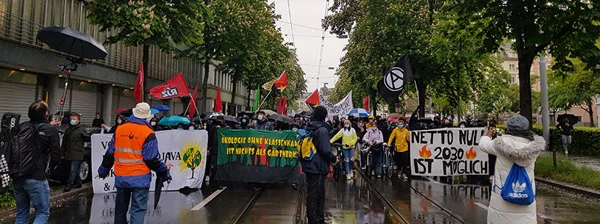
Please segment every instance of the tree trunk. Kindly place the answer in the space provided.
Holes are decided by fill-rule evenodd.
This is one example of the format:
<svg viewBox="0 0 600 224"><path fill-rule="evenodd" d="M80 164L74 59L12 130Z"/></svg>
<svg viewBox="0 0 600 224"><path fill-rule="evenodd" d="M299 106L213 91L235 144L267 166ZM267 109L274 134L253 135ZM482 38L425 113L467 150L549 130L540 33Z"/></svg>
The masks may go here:
<svg viewBox="0 0 600 224"><path fill-rule="evenodd" d="M530 70L534 59L536 55L535 50L528 48L524 49L518 50L519 78L520 98L520 114L526 117L530 122L530 129L532 126L532 95L531 91Z"/></svg>
<svg viewBox="0 0 600 224"><path fill-rule="evenodd" d="M587 112L588 112L590 120L590 127L595 127L594 122L593 107L593 103L591 99L587 99L586 102L587 109L583 109Z"/></svg>
<svg viewBox="0 0 600 224"><path fill-rule="evenodd" d="M202 98L202 103L199 110L200 110L200 113L204 113L207 112L206 107L207 96L208 80L210 70L209 69L210 64L210 60L206 59L204 63L204 75L202 83L202 94L201 100Z"/></svg>
<svg viewBox="0 0 600 224"><path fill-rule="evenodd" d="M418 104L419 112L419 117L425 117L425 108L426 94L426 90L427 86L424 82L420 81L418 83L417 81L418 92L418 96L419 106Z"/></svg>
<svg viewBox="0 0 600 224"><path fill-rule="evenodd" d="M235 112L237 108L236 107L235 103L235 99L237 91L237 78L233 77L232 80L233 86L232 90L231 103L232 106L229 109L229 114L235 116L236 114Z"/></svg>
<svg viewBox="0 0 600 224"><path fill-rule="evenodd" d="M369 98L371 109L370 111L373 116L376 116L377 114L377 110L376 112L377 106L376 92L374 89L370 88L369 91Z"/></svg>
<svg viewBox="0 0 600 224"><path fill-rule="evenodd" d="M146 96L145 94L149 91L146 90L149 90L147 83L148 83L148 73L149 53L149 49L150 45L144 44L143 47L143 57L142 55L143 69L144 72L143 77L143 86L142 90L143 90L142 98L142 102L147 102L143 100L145 100Z"/></svg>

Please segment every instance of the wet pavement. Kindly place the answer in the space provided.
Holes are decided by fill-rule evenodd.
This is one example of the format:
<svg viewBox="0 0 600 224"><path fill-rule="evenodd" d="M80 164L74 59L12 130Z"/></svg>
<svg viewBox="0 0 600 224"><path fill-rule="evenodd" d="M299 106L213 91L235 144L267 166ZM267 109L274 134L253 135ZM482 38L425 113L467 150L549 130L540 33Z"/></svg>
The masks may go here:
<svg viewBox="0 0 600 224"><path fill-rule="evenodd" d="M582 156L568 156L567 158L571 160L578 166L583 167L587 167L594 170L599 171L600 171L600 158L596 157ZM561 157L563 156L562 154Z"/></svg>
<svg viewBox="0 0 600 224"><path fill-rule="evenodd" d="M398 210L403 217L411 223L486 223L488 199L491 193L489 186L462 184L450 185L427 179L409 181L411 187L396 178L391 180L370 178L367 180L360 177L352 181L327 179L326 183L326 214L332 223L402 223L401 219L393 210ZM244 209L257 190L247 186L234 186L221 190L210 188L188 194L176 192L163 192L158 208L153 210L153 192L149 196L146 223L232 223ZM538 223L600 223L600 201L575 196L538 183L537 196ZM96 195L82 194L52 206L49 223L65 224L76 223L112 223L114 216L114 194ZM261 193L240 223L294 223L298 214L299 201L304 199L298 191L288 187L268 187ZM388 201L381 200L377 191ZM5 220L1 223L10 223L15 220ZM394 208L388 207L388 202L392 204Z"/></svg>

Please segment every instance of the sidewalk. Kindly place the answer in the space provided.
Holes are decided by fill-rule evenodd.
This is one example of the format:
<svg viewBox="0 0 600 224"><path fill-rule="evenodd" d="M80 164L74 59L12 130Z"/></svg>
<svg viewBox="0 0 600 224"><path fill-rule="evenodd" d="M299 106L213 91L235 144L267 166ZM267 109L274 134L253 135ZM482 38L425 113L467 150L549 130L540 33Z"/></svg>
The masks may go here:
<svg viewBox="0 0 600 224"><path fill-rule="evenodd" d="M60 200L76 196L82 194L92 194L92 186L91 182L87 182L89 183L84 183L80 189L74 189L68 192L63 192L63 185L55 185L50 187L51 192L50 193L50 203L51 205L61 201ZM0 208L0 223L12 218L16 215L16 205L11 207L6 207Z"/></svg>

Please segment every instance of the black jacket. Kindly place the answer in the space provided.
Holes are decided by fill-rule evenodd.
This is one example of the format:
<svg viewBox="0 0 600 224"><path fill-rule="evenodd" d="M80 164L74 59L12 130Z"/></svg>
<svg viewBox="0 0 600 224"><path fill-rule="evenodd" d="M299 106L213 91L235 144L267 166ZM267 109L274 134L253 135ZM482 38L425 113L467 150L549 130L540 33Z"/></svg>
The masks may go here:
<svg viewBox="0 0 600 224"><path fill-rule="evenodd" d="M83 160L84 154L84 143L87 137L87 134L82 126L76 125L78 126L69 126L65 131L61 148L62 153L66 160Z"/></svg>
<svg viewBox="0 0 600 224"><path fill-rule="evenodd" d="M306 173L326 175L330 173L330 163L334 163L336 160L336 156L331 152L330 138L328 133L330 128L324 121L314 121L308 125L307 130L313 138L313 143L317 151L312 160L308 161L302 161L302 170Z"/></svg>
<svg viewBox="0 0 600 224"><path fill-rule="evenodd" d="M34 125L39 126L39 134L37 138L38 149L35 153L40 153L39 158L36 162L35 170L31 176L26 178L34 179L43 180L47 178L46 168L49 157L50 159L49 163L50 171L54 169L60 160L60 142L57 128L49 124L45 119L44 121L32 122Z"/></svg>

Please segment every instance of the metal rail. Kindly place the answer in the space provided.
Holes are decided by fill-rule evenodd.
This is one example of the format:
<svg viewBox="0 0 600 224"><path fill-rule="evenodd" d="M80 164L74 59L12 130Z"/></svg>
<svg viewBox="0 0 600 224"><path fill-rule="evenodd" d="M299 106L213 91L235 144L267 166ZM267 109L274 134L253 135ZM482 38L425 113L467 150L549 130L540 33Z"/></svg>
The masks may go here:
<svg viewBox="0 0 600 224"><path fill-rule="evenodd" d="M410 223L400 212L388 199L384 197L382 193L380 192L363 172L359 170L358 172L361 176L368 184L374 191L376 196L381 200L386 203L391 210L394 211L402 221L404 223L408 224Z"/></svg>
<svg viewBox="0 0 600 224"><path fill-rule="evenodd" d="M264 189L266 188L262 187L253 194L248 201L245 206L240 213L235 219L232 223L237 224L241 223L245 217L250 211L256 202L260 197L264 191Z"/></svg>

